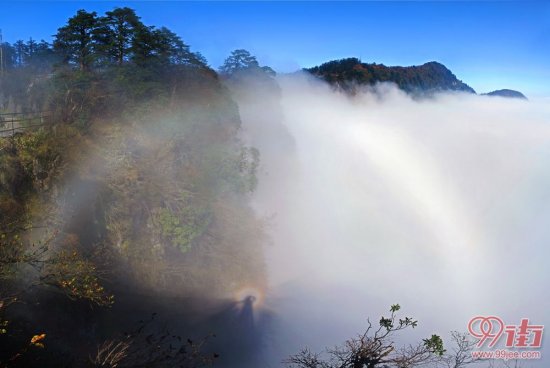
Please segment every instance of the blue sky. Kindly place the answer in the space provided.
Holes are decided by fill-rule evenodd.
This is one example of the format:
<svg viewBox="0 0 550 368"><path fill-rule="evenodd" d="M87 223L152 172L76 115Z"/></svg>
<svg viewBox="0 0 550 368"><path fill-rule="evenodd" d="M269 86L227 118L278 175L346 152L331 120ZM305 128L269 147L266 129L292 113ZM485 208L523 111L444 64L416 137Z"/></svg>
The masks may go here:
<svg viewBox="0 0 550 368"><path fill-rule="evenodd" d="M279 71L291 71L301 67L313 66L329 60L351 56L358 56L365 62L375 62L390 65L412 65L434 60L444 63L461 79L479 92L503 88L518 89L529 95L550 96L550 1L419 1L397 2L392 1L320 2L244 2L212 1L208 2L156 1L113 2L109 1L84 2L72 1L0 1L0 27L7 42L32 38L50 40L60 26L80 8L101 13L116 6L128 6L134 8L146 24L167 27L179 34L196 51L200 51L214 67L219 66L232 49L246 48L258 57L261 63L272 66Z"/></svg>

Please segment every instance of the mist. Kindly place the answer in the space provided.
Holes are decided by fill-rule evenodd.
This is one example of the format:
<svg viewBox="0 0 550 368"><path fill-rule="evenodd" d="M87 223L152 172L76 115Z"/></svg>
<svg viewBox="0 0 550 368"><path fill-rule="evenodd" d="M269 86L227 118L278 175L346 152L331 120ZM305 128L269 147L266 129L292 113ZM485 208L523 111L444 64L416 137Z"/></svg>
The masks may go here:
<svg viewBox="0 0 550 368"><path fill-rule="evenodd" d="M256 213L268 221L269 243L266 247L269 287L264 307L277 314L271 346L271 366L306 345L316 351L338 344L364 330L369 316L375 322L393 303L401 303L404 314L419 319L419 328L403 335L403 342L409 343L435 333L447 340L450 330L466 332L469 319L478 315L498 315L510 324L517 324L522 316L544 325L550 322L550 302L545 295L550 276L544 265L550 254L548 249L550 209L547 200L550 196L550 126L550 108L544 100L527 101L462 93L440 93L426 98L413 98L390 84L380 84L351 96L305 74L279 76L280 95L263 94L257 89L242 92L238 99L245 141L259 148L262 155L258 189L251 199ZM526 366L543 366L547 360L526 361Z"/></svg>
<svg viewBox="0 0 550 368"><path fill-rule="evenodd" d="M454 27L450 33L441 28L472 9L427 9L371 9L377 19L403 25L402 31L379 33L385 27L372 26L375 43L364 49L364 26L339 5L303 19L302 9L213 9L198 17L186 6L140 14L127 6L86 6L61 23L34 36L15 41L6 22L8 42L0 41L0 367L215 367L220 368L382 366L449 366L458 333L466 333L469 320L479 316L498 316L510 327L528 318L533 325L547 324L550 319L548 244L550 237L550 99L527 98L514 87L531 94L541 89L546 70L539 69L545 55L518 46L520 42L540 37L536 18L527 27L511 18L530 19L516 8L496 12L503 27ZM311 65L300 72L279 75L247 50L236 48L219 64L221 52L243 46L279 59L290 51L293 67ZM10 12L12 25L35 13L38 25L49 15L34 5L24 12ZM481 96L437 59L445 62L477 88L498 83L498 89ZM290 37L293 23L307 30L321 45ZM350 341L371 324L385 336L361 336L358 348ZM521 361L522 368L548 366L548 359ZM325 351L321 363L298 358ZM493 368L509 365L496 359L478 365ZM162 25L174 19L182 36ZM511 37L492 37L495 29L511 31ZM407 64L427 60L422 65L388 66L379 62ZM204 53L214 57L210 61L192 45L193 36ZM472 48L457 52L460 37ZM526 69L538 75L536 82L527 80ZM232 22L211 22L216 13ZM436 14L446 22L431 22ZM324 350L343 345L343 351ZM143 23L156 18L160 25ZM461 353L470 354L470 344Z"/></svg>

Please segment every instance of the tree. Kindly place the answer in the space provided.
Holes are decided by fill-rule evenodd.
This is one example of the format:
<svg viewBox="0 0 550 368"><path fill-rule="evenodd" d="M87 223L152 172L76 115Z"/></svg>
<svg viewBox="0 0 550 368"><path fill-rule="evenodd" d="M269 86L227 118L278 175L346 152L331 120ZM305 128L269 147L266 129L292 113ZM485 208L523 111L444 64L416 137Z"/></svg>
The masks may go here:
<svg viewBox="0 0 550 368"><path fill-rule="evenodd" d="M447 353L441 357L441 362L444 367L451 368L461 368L471 364L480 362L480 358L474 358L471 353L476 345L477 341L472 340L468 334L455 331L451 332L451 338L454 344L451 352Z"/></svg>
<svg viewBox="0 0 550 368"><path fill-rule="evenodd" d="M66 236L61 245L55 244L62 250L54 251L54 241L58 235L57 231L49 235L39 244L31 244L24 242L19 234L13 234L3 231L0 235L0 281L4 282L0 290L0 313L12 302L33 288L42 287L52 287L63 293L70 299L75 300L82 299L99 306L110 306L113 302L113 296L107 293L101 285L99 279L100 273L95 265L84 257L78 252L75 237L70 235ZM23 288L14 282L23 272L31 282ZM29 230L33 230L32 226Z"/></svg>
<svg viewBox="0 0 550 368"><path fill-rule="evenodd" d="M27 56L29 60L36 54L38 45L36 41L32 39L32 36L26 44L27 54Z"/></svg>
<svg viewBox="0 0 550 368"><path fill-rule="evenodd" d="M10 43L5 42L0 44L0 48L2 53L0 62L2 67L2 71L6 72L4 71L11 69L15 66L16 66L16 51L13 45L8 44ZM0 75L0 79L1 78L5 75Z"/></svg>
<svg viewBox="0 0 550 368"><path fill-rule="evenodd" d="M133 60L138 66L153 65L158 65L162 66L173 65L191 65L206 66L206 61L202 55L192 53L188 45L184 43L180 37L168 29L164 27L159 28L142 26L137 29L136 37L134 38L132 50L133 52Z"/></svg>
<svg viewBox="0 0 550 368"><path fill-rule="evenodd" d="M36 71L43 72L50 72L52 66L56 63L58 59L51 46L48 42L42 40L39 42L34 44L32 53L30 53L28 62L29 66L33 67Z"/></svg>
<svg viewBox="0 0 550 368"><path fill-rule="evenodd" d="M276 74L274 70L267 66L260 66L256 58L246 50L242 49L234 50L219 69L222 78L229 87L234 91L244 91L248 90L265 93L274 93L276 97L280 95L280 90L279 86L274 78Z"/></svg>
<svg viewBox="0 0 550 368"><path fill-rule="evenodd" d="M346 341L344 345L333 349L327 349L328 359L324 359L320 354L312 353L309 349L305 349L285 361L290 367L309 368L368 368L383 367L408 368L435 361L445 353L442 340L438 335L433 335L416 345L409 345L398 349L393 341L393 335L397 332L410 327L413 328L417 326L417 321L409 317L402 319L397 319L396 313L400 310L400 305L391 305L389 317L380 317L379 326L375 331L369 319L367 331L357 337Z"/></svg>
<svg viewBox="0 0 550 368"><path fill-rule="evenodd" d="M103 41L106 55L108 55L109 59L120 65L124 62L128 60L132 50L132 43L136 34L137 29L140 29L143 25L133 9L125 7L123 8L116 8L111 11L106 12L106 16L100 19L106 28L104 29L105 33Z"/></svg>
<svg viewBox="0 0 550 368"><path fill-rule="evenodd" d="M163 58L168 60L171 64L180 65L187 65L206 66L207 63L205 58L199 53L194 53L190 51L190 47L182 41L180 37L163 26L157 32L158 43L163 46Z"/></svg>
<svg viewBox="0 0 550 368"><path fill-rule="evenodd" d="M270 75L275 75L275 72L271 68L267 67L260 67L260 66L255 56L253 56L246 50L242 49L238 49L231 52L230 56L225 60L223 65L219 69L221 74L231 75L237 73L235 72L243 71L260 70Z"/></svg>
<svg viewBox="0 0 550 368"><path fill-rule="evenodd" d="M98 30L99 24L96 11L90 13L83 10L79 10L76 15L69 19L67 25L58 29L54 43L54 49L62 55L65 62L74 63L79 66L79 70L87 70L93 64L97 57L96 53Z"/></svg>
<svg viewBox="0 0 550 368"><path fill-rule="evenodd" d="M155 44L155 40L154 27L142 25L136 28L134 37L131 45L132 55L131 59L136 65L141 66L145 66L150 60L152 55L154 55Z"/></svg>
<svg viewBox="0 0 550 368"><path fill-rule="evenodd" d="M180 37L165 27L153 30L153 39L152 50L154 55L160 63L164 65L171 64L175 64L183 61L186 55L190 53L189 48L190 47L184 44Z"/></svg>
<svg viewBox="0 0 550 368"><path fill-rule="evenodd" d="M27 45L25 45L24 41L20 40L19 40L15 42L13 46L15 50L15 57L16 65L21 66L25 64L28 55L27 52L28 50Z"/></svg>
<svg viewBox="0 0 550 368"><path fill-rule="evenodd" d="M223 65L220 68L220 72L224 74L232 74L239 70L259 67L259 64L256 58L250 54L247 50L242 49L238 49L231 52L230 56L225 60Z"/></svg>

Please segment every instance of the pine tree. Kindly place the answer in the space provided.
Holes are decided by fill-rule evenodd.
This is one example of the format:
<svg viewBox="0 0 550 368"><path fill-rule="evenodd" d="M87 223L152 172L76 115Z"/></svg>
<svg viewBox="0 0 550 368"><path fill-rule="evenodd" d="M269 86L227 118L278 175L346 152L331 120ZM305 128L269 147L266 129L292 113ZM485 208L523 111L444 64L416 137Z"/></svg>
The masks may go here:
<svg viewBox="0 0 550 368"><path fill-rule="evenodd" d="M97 47L98 31L99 24L96 12L89 13L84 10L79 10L75 16L70 18L67 25L58 29L54 43L54 49L62 55L65 62L78 65L80 70L88 70L94 63L97 57L96 51Z"/></svg>

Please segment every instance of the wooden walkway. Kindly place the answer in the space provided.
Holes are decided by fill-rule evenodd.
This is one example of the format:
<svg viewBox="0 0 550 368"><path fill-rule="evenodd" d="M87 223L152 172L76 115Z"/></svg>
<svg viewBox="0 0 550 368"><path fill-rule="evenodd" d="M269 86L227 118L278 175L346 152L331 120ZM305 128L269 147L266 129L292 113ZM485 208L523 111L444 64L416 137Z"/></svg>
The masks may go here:
<svg viewBox="0 0 550 368"><path fill-rule="evenodd" d="M43 126L47 123L50 115L48 112L40 112L36 113L4 113L0 114L0 138L11 137L18 133L21 133L27 130Z"/></svg>

